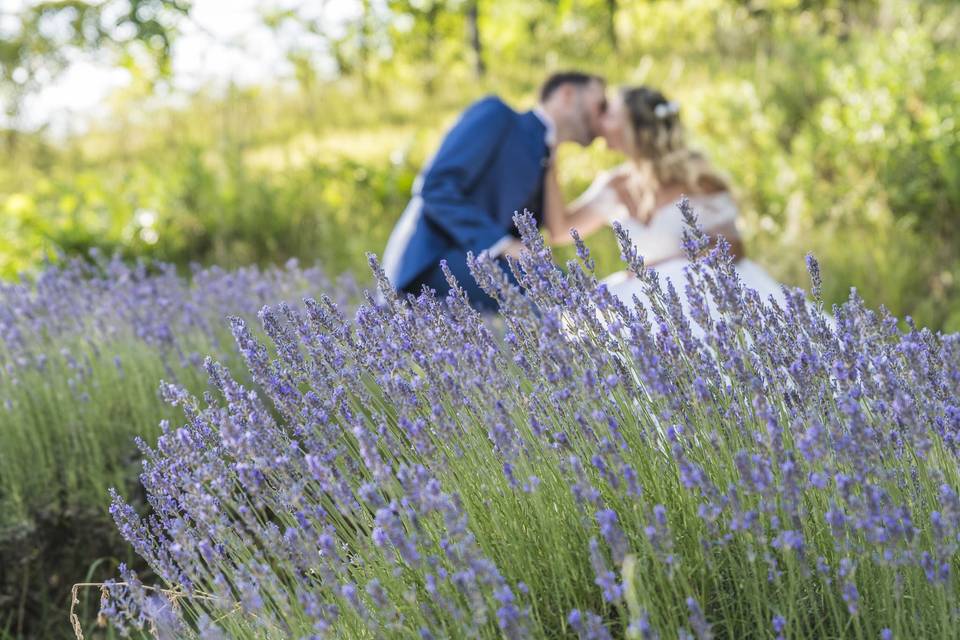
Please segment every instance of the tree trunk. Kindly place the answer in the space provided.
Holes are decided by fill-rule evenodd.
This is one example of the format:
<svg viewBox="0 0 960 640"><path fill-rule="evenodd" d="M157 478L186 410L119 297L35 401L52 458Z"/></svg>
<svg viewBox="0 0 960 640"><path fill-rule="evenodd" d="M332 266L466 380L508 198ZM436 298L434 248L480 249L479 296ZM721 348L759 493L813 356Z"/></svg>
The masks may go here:
<svg viewBox="0 0 960 640"><path fill-rule="evenodd" d="M620 49L616 28L616 17L618 6L617 0L607 0L607 25L608 35L612 47L615 52L619 53Z"/></svg>
<svg viewBox="0 0 960 640"><path fill-rule="evenodd" d="M484 64L483 55L481 33L479 25L479 0L473 0L467 4L467 15L468 35L474 55L474 66L475 74L478 80L482 80L485 76L486 69Z"/></svg>
<svg viewBox="0 0 960 640"><path fill-rule="evenodd" d="M439 2L435 2L431 3L425 15L427 30L426 34L427 50L427 55L431 57L428 63L428 67L426 71L425 88L427 95L432 97L435 93L438 70L435 59L438 38L437 35L437 23L440 13L441 8Z"/></svg>
<svg viewBox="0 0 960 640"><path fill-rule="evenodd" d="M363 0L362 5L362 13L360 20L358 39L358 63L362 86L363 94L369 97L370 89L369 68L371 28L370 24L371 18L371 5L370 0Z"/></svg>

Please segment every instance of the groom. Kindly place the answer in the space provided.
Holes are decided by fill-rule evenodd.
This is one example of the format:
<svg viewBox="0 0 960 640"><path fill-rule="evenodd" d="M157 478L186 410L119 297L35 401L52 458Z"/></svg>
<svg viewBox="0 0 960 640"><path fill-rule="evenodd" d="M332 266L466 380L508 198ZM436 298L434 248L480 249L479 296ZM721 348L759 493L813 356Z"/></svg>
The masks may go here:
<svg viewBox="0 0 960 640"><path fill-rule="evenodd" d="M450 289L439 265L443 259L476 308L487 311L496 310L496 303L480 289L468 271L466 254L488 252L513 280L504 256L518 256L521 245L512 218L515 211L530 210L542 225L544 177L556 145L569 141L588 146L600 132L601 118L606 109L605 81L598 76L577 72L552 74L541 87L539 104L531 111L519 114L493 95L471 105L447 134L440 147L414 184L413 196L391 234L384 255L384 270L397 290L418 294L425 284L442 296Z"/></svg>

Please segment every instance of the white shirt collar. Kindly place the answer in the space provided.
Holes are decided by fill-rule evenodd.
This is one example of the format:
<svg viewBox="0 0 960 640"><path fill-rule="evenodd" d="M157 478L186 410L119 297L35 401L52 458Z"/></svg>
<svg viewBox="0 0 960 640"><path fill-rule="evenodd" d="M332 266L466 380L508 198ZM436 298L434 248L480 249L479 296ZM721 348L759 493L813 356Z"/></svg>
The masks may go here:
<svg viewBox="0 0 960 640"><path fill-rule="evenodd" d="M547 146L552 148L556 146L557 142L557 135L555 121L539 104L532 109L535 116L541 121L545 127L545 142Z"/></svg>

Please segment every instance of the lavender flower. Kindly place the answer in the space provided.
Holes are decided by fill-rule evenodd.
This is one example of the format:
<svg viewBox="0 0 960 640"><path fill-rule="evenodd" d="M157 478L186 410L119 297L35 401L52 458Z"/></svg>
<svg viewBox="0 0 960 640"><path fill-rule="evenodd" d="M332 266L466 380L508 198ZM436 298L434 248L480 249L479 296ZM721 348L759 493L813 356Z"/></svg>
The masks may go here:
<svg viewBox="0 0 960 640"><path fill-rule="evenodd" d="M240 377L209 361L210 392L199 400L178 385L164 385L164 396L184 412L183 424L165 427L155 447L144 446L143 482L152 511L145 519L116 495L112 510L119 529L169 590L211 596L181 601L182 620L230 621L239 637L256 637L269 625L293 637L354 633L372 637L550 637L571 631L581 638L656 637L655 626L702 639L756 627L756 611L777 637L845 634L861 611L876 615L857 629L898 628L922 637L947 634L960 523L956 468L960 426L960 339L918 330L867 310L855 295L829 320L796 289L767 302L743 286L722 241L711 248L685 202L691 259L684 288L659 282L620 228L616 231L625 259L642 283L646 300L630 306L597 280L585 245L566 272L557 268L528 214L516 218L527 250L511 264L516 284L484 255L469 260L472 276L500 305L496 318L474 312L448 269L449 297L386 295L345 316L330 299L307 300L303 311L279 304L259 313L267 341L245 321L232 323L233 334L249 371ZM112 587L104 610L121 623L173 623L133 585ZM813 616L795 608L805 602L825 603ZM76 377L86 365L73 351ZM158 330L152 339L168 345L168 335Z"/></svg>

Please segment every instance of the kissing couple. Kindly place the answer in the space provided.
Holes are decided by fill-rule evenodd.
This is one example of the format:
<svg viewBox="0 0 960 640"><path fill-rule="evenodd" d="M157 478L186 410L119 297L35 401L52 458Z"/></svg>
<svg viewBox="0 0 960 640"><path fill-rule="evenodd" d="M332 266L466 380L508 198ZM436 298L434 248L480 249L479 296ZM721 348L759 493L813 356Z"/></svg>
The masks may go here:
<svg viewBox="0 0 960 640"><path fill-rule="evenodd" d="M467 254L485 252L502 267L509 281L516 282L505 257L518 257L522 246L512 218L515 211L529 210L551 244L571 243L570 229L576 229L582 237L616 221L626 230L646 264L661 278L671 279L682 292L684 269L689 263L682 245L685 223L677 201L687 196L706 235L727 239L742 283L765 299L770 295L781 298L781 286L757 264L747 259L736 226L738 208L727 181L700 152L687 147L678 104L656 89L643 86L622 88L608 100L605 79L578 71L551 74L541 86L538 105L528 112L517 113L496 96L488 96L469 106L449 132L414 184L412 198L392 232L383 257L384 272L397 291L419 294L425 285L443 297L450 289L439 263L445 262L477 310L496 311L496 303L475 282L467 267ZM557 146L568 142L588 146L598 137L603 137L608 147L626 157L622 165L598 175L590 187L572 203L565 203L560 190L555 159ZM643 301L643 282L624 270L603 279L609 290L631 306L634 294Z"/></svg>

